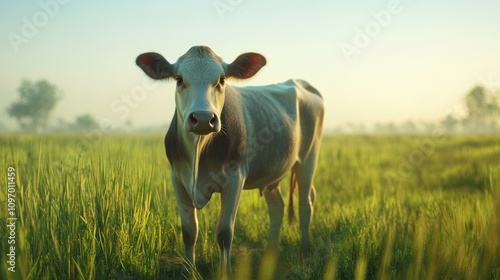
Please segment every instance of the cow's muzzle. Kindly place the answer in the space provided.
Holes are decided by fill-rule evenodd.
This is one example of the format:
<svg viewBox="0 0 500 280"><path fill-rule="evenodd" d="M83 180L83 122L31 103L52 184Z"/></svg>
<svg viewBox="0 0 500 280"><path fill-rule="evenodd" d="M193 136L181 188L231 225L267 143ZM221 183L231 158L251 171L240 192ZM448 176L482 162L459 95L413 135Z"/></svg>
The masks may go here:
<svg viewBox="0 0 500 280"><path fill-rule="evenodd" d="M221 128L220 119L217 114L209 111L197 111L190 113L186 121L186 129L188 132L192 132L199 135L205 135L214 132L219 132Z"/></svg>

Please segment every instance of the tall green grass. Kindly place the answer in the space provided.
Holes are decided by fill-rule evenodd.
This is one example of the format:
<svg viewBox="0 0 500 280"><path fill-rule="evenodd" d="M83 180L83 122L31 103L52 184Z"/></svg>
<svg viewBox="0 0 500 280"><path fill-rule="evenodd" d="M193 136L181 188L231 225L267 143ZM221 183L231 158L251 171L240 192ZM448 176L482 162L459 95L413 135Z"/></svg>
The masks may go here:
<svg viewBox="0 0 500 280"><path fill-rule="evenodd" d="M240 279L500 279L500 136L343 136L325 136L314 184L318 193L312 227L313 248L309 256L300 253L300 236L297 223L283 223L281 238L281 250L278 254L264 251L269 224L265 202L257 191L244 191L237 217L233 250L233 268ZM2 169L0 197L0 241L1 279L177 279L187 277L188 266L183 260L183 249L180 224L161 135L135 136L112 135L94 139L83 139L78 135L17 135L0 137L0 158ZM214 195L207 207L198 212L200 231L197 246L197 273L194 278L216 278L219 261L219 251L215 239L215 227L220 207L218 195ZM17 273L7 272L6 198L8 165L17 169ZM281 186L283 195L288 196L288 177Z"/></svg>

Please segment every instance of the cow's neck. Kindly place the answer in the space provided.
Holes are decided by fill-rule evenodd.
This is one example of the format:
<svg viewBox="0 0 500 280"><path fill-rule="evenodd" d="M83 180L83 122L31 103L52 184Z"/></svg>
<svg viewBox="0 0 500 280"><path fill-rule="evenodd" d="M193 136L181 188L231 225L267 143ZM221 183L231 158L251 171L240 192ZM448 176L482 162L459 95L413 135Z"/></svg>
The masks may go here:
<svg viewBox="0 0 500 280"><path fill-rule="evenodd" d="M180 177L184 186L193 200L196 200L196 195L205 194L201 200L215 192L220 192L228 178L228 173L231 168L237 168L243 161L246 146L245 127L243 118L241 105L236 96L231 96L227 94L224 107L221 113L221 121L224 131L219 133L201 136L186 132L177 112L175 113L170 127L165 140L167 156L172 166L179 166L176 169L176 176Z"/></svg>
<svg viewBox="0 0 500 280"><path fill-rule="evenodd" d="M177 130L177 134L181 143L177 143L182 147L180 147L185 153L183 160L187 161L190 168L189 172L190 182L189 181L190 187L186 186L189 190L191 196L193 196L193 193L196 189L197 183L199 176L198 176L201 158L204 151L211 140L214 134L204 135L197 135L193 133L185 131L183 125L180 121L178 114L177 116L177 122L176 126Z"/></svg>

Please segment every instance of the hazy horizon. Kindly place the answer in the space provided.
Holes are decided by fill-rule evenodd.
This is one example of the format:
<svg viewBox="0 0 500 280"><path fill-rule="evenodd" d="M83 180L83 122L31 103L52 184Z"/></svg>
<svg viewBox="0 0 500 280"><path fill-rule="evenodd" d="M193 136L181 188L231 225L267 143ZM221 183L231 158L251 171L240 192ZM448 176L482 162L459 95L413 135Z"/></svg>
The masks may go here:
<svg viewBox="0 0 500 280"><path fill-rule="evenodd" d="M89 113L99 120L110 120L117 128L129 120L136 126L158 126L169 122L175 108L172 82L151 82L135 64L135 58L142 52L156 51L173 63L193 45L208 45L228 63L242 52L253 51L264 55L269 62L257 76L247 81L227 81L240 86L276 83L292 78L306 79L323 94L326 106L325 129L348 123L360 123L370 126L378 122L403 122L409 120L440 120L461 103L463 96L477 84L500 89L500 18L498 14L500 3L496 1L473 3L466 1L427 3L419 1L352 1L308 3L304 1L288 2L242 1L194 1L171 4L156 0L148 3L44 0L26 3L7 1L0 3L0 32L3 36L0 45L2 57L0 92L0 123L14 128L16 122L7 116L6 108L19 97L17 89L23 79L36 81L44 78L62 90L65 95L52 114L52 124L59 118L70 122L78 115ZM140 92L144 95L127 105L126 97Z"/></svg>

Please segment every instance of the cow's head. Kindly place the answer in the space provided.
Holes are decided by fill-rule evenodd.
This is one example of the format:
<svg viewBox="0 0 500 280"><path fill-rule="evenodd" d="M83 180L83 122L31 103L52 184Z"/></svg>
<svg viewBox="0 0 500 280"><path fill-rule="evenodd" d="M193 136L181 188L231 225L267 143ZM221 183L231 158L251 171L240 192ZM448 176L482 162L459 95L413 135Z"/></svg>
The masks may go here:
<svg viewBox="0 0 500 280"><path fill-rule="evenodd" d="M175 99L178 116L186 131L201 135L220 132L221 128L220 118L225 98L225 82L227 78L247 79L256 74L266 63L266 59L258 53L246 53L239 56L230 64L226 63L209 48L204 46L194 46L187 53L180 57L176 63L170 64L162 55L155 53L145 53L138 56L135 63L150 77L156 80L174 78L176 82L176 94Z"/></svg>

